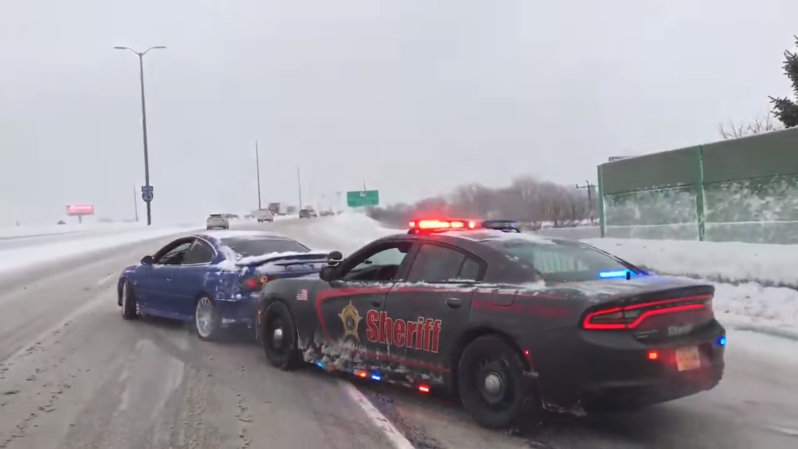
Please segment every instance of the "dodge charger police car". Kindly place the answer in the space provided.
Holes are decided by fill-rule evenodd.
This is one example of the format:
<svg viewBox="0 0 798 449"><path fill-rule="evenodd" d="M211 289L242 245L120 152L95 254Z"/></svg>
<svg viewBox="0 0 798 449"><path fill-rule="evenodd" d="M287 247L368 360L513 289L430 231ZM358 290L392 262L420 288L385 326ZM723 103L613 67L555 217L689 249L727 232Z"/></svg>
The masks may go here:
<svg viewBox="0 0 798 449"><path fill-rule="evenodd" d="M256 329L267 359L272 365L289 371L309 362L329 371L343 371L363 378L406 385L425 393L438 389L456 394L475 420L486 427L506 427L545 411L582 413L609 408L637 408L710 390L720 382L724 368L725 330L712 314L713 285L651 274L625 261L581 242L545 238L519 232L513 223L454 220L424 220L411 222L409 232L377 239L344 259L336 250L319 274L268 282L262 290Z"/></svg>

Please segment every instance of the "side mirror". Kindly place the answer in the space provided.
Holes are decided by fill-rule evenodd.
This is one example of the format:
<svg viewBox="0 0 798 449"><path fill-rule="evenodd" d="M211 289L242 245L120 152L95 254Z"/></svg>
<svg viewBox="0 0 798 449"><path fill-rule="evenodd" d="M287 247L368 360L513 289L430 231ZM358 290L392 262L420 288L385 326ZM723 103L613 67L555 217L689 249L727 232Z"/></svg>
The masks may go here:
<svg viewBox="0 0 798 449"><path fill-rule="evenodd" d="M140 262L141 262L142 265L152 265L154 262L154 260L152 256L148 255L142 258Z"/></svg>
<svg viewBox="0 0 798 449"><path fill-rule="evenodd" d="M320 279L327 282L333 282L336 278L336 272L335 267L329 265L322 268L319 274Z"/></svg>
<svg viewBox="0 0 798 449"><path fill-rule="evenodd" d="M339 265L343 258L342 252L338 251L333 251L328 254L327 261L327 265L330 267L335 267Z"/></svg>

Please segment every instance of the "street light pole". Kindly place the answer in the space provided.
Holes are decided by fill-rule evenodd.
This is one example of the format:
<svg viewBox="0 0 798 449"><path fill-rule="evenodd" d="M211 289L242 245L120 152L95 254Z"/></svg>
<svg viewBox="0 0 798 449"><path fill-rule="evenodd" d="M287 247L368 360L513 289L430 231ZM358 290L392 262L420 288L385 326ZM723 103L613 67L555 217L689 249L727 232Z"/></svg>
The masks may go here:
<svg viewBox="0 0 798 449"><path fill-rule="evenodd" d="M300 170L298 167L297 172L298 193L299 207L299 209L302 210L302 196L301 181L301 177Z"/></svg>
<svg viewBox="0 0 798 449"><path fill-rule="evenodd" d="M257 139L255 143L256 167L257 182L258 196L258 211L262 210L261 190L260 175L259 152L258 144Z"/></svg>
<svg viewBox="0 0 798 449"><path fill-rule="evenodd" d="M136 190L136 186L134 183L133 187L133 191L134 209L135 221L137 224L139 220L137 203L138 199L137 193Z"/></svg>
<svg viewBox="0 0 798 449"><path fill-rule="evenodd" d="M140 83L141 99L142 121L143 143L145 178L145 186L149 191L150 185L149 167L148 142L145 90L143 61L144 56L151 50L166 49L166 46L155 46L147 49L146 51L140 52L128 47L114 47L115 50L127 50L132 52L138 56L140 65ZM151 201L146 201L147 223L148 227L152 224L151 207Z"/></svg>
<svg viewBox="0 0 798 449"><path fill-rule="evenodd" d="M592 225L594 221L592 202L592 189L596 186L589 181L586 181L586 183L584 186L576 185L576 189L587 189L588 199L588 209L589 207L588 214Z"/></svg>

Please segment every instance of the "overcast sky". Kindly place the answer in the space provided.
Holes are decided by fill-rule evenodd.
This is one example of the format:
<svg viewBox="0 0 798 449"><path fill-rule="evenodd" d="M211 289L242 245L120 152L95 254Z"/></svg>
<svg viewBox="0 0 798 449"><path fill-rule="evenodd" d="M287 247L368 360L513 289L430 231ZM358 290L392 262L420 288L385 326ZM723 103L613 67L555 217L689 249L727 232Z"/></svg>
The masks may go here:
<svg viewBox="0 0 798 449"><path fill-rule="evenodd" d="M786 0L670 0L666 2L623 0L541 2L529 0L136 0L0 0L0 224L57 222L68 203L94 203L99 216L132 218L134 192L144 181L137 56L111 48L168 46L145 57L153 212L156 223L224 211L247 212L257 207L254 144L260 141L263 200L297 203L297 168L301 168L304 200L326 207L338 191L379 188L383 202L410 201L445 192L462 183L505 184L515 175L528 174L563 183L595 181L595 167L609 156L647 153L716 140L719 121L743 121L768 111L767 95L789 95L789 83L781 73L782 51L793 46L793 34L798 34L798 2Z"/></svg>

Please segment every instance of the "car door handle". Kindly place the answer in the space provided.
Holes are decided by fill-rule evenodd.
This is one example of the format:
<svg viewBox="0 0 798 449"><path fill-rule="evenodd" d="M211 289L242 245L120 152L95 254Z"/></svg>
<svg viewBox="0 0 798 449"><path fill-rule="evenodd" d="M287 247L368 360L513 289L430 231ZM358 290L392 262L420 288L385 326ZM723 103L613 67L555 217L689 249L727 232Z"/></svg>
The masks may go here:
<svg viewBox="0 0 798 449"><path fill-rule="evenodd" d="M446 301L446 305L451 308L458 308L462 306L462 302L460 299L456 298L447 298Z"/></svg>
<svg viewBox="0 0 798 449"><path fill-rule="evenodd" d="M377 299L372 299L371 302L372 306L376 307L380 307L382 305L382 301Z"/></svg>

